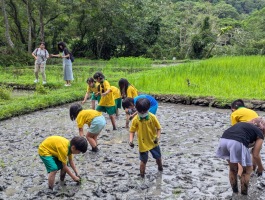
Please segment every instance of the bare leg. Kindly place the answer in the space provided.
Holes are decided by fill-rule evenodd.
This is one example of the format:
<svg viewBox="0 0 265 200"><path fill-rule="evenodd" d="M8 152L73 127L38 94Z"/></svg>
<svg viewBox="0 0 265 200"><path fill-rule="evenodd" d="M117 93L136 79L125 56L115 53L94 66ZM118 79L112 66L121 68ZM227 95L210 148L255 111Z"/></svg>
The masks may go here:
<svg viewBox="0 0 265 200"><path fill-rule="evenodd" d="M126 113L126 121L125 128L129 128L129 124L130 120L129 121L130 115Z"/></svg>
<svg viewBox="0 0 265 200"><path fill-rule="evenodd" d="M236 163L230 163L230 161L228 161L229 165L229 178L232 189L234 193L238 193L238 185L237 180L238 164ZM241 179L242 181L242 178Z"/></svg>
<svg viewBox="0 0 265 200"><path fill-rule="evenodd" d="M92 100L91 103L91 107L94 111L95 109L95 100Z"/></svg>
<svg viewBox="0 0 265 200"><path fill-rule="evenodd" d="M241 177L243 172L243 168L239 162L238 165L238 176L240 176Z"/></svg>
<svg viewBox="0 0 265 200"><path fill-rule="evenodd" d="M60 171L60 181L64 181L66 175L66 171L62 169Z"/></svg>
<svg viewBox="0 0 265 200"><path fill-rule="evenodd" d="M140 164L140 175L143 179L145 175L146 163L146 162L141 161Z"/></svg>
<svg viewBox="0 0 265 200"><path fill-rule="evenodd" d="M120 116L119 115L119 111L117 107L116 109L116 117Z"/></svg>
<svg viewBox="0 0 265 200"><path fill-rule="evenodd" d="M247 195L248 193L248 188L250 177L250 175L252 171L252 166L245 166L247 167L243 167L243 171L241 179L241 194L243 195Z"/></svg>
<svg viewBox="0 0 265 200"><path fill-rule="evenodd" d="M156 162L158 166L158 170L160 171L163 171L162 160L161 158L157 159L156 158Z"/></svg>
<svg viewBox="0 0 265 200"><path fill-rule="evenodd" d="M55 176L57 172L58 171L53 171L49 173L48 178L48 185L49 189L53 189L55 181Z"/></svg>
<svg viewBox="0 0 265 200"><path fill-rule="evenodd" d="M95 148L97 145L97 143L95 139L93 134L88 132L87 131L86 137L88 141L92 148Z"/></svg>
<svg viewBox="0 0 265 200"><path fill-rule="evenodd" d="M110 115L110 119L113 126L113 130L117 130L115 123L115 116L114 115Z"/></svg>

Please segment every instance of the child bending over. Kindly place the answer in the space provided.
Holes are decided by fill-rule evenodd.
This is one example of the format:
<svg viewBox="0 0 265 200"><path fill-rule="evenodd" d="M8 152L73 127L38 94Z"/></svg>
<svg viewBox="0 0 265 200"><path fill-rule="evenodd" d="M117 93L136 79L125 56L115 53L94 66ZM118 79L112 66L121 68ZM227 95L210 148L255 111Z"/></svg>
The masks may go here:
<svg viewBox="0 0 265 200"><path fill-rule="evenodd" d="M104 127L105 127L106 123L105 119L101 112L96 111L91 109L87 110L83 110L81 105L76 103L76 104L71 105L70 110L70 118L72 121L75 120L77 121L77 125L79 129L79 134L80 136L84 136L84 132L83 127L86 123L89 127L86 137L92 148L93 153L98 151L97 144L98 146L97 139L97 138L100 133Z"/></svg>
<svg viewBox="0 0 265 200"><path fill-rule="evenodd" d="M82 137L76 136L70 141L64 137L58 136L50 136L43 141L39 146L38 151L39 155L45 166L48 173L48 185L49 189L53 189L55 180L55 176L58 170L60 170L60 181L64 181L66 173L75 181L78 182L80 181L80 177L73 160L73 154L79 154L80 152L85 153L87 149L88 144L86 139ZM67 165L67 161L68 161L75 174L72 173L70 169Z"/></svg>
<svg viewBox="0 0 265 200"><path fill-rule="evenodd" d="M105 81L105 76L100 72L96 72L93 77L96 81L100 84L98 88L99 90L98 92L100 93L101 97L100 101L97 107L96 108L97 111L101 112L105 112L110 115L109 116L113 127L113 130L117 130L115 122L115 119L116 109L114 96L110 85L108 81L106 79Z"/></svg>
<svg viewBox="0 0 265 200"><path fill-rule="evenodd" d="M137 113L135 109L135 105L137 100L140 98L145 98L149 100L150 102L150 107L149 112L150 112L155 115L157 111L158 107L158 103L155 99L155 98L149 95L142 94L142 95L137 96L134 98L132 98L128 97L123 99L122 104L124 111L125 109L126 115L126 128L130 127L129 126L129 122Z"/></svg>
<svg viewBox="0 0 265 200"><path fill-rule="evenodd" d="M89 96L91 97L91 107L94 111L95 109L95 102L98 101L99 103L100 99L100 94L98 93L98 89L97 89L99 84L100 83L98 83L92 78L88 78L87 81L87 91L85 95L84 100L83 99L82 104L84 104Z"/></svg>

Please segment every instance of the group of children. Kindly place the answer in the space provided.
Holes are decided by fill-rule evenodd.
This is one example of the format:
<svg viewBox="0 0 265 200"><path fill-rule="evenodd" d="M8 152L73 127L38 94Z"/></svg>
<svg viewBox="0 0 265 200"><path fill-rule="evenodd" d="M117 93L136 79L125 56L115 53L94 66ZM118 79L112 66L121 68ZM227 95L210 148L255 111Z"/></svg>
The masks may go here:
<svg viewBox="0 0 265 200"><path fill-rule="evenodd" d="M117 130L115 119L115 114L118 115L117 110L122 106L126 114L126 122L125 127L129 129L129 146L134 149L134 137L137 132L137 137L139 150L140 168L140 173L141 177L145 177L146 164L148 160L148 152L150 152L156 161L159 171L163 171L162 159L159 143L161 132L161 126L155 115L157 111L158 105L157 101L150 95L139 95L136 88L123 78L119 80L119 88L110 85L101 72L96 72L93 77L87 79L87 91L82 104L84 104L90 95L92 104L91 109L84 110L80 104L76 103L70 106L70 120L76 120L79 131L79 136L75 136L71 141L59 136L51 136L45 139L39 146L39 154L41 159L44 163L49 174L48 179L49 188L53 189L56 172L60 169L60 180L63 181L66 173L75 181L80 181L80 177L73 161L72 154L86 153L88 142L91 146L93 152L98 152L98 147L97 137L107 124L102 112L106 112L109 116L113 126L113 130ZM245 107L244 103L240 98L231 104L231 127L224 131L223 135L221 136L216 156L227 160L229 165L229 178L232 189L234 193L238 194L238 179L240 179L241 185L241 194L248 195L248 187L251 173L254 169L259 176L262 175L264 169L262 163L260 154L265 134L265 119L258 117L258 114L254 111ZM75 174L73 174L67 166L67 157L73 170ZM89 128L85 134L83 128L86 123ZM96 101L98 101L98 105L96 107ZM252 148L251 152L248 148ZM131 126L129 126L131 120Z"/></svg>
<svg viewBox="0 0 265 200"><path fill-rule="evenodd" d="M126 115L126 122L125 127L128 128L131 120L131 125L129 131L129 144L131 148L135 148L133 142L135 133L137 132L140 162L140 174L144 179L146 165L148 158L148 152L150 151L158 166L159 171L163 170L159 141L161 132L161 126L155 115L158 107L157 101L150 95L138 95L138 92L136 88L128 82L128 80L123 78L118 81L119 88L110 85L101 72L96 72L93 77L87 79L87 90L84 99L81 103L84 104L90 95L91 101L91 109L84 110L79 103L72 104L70 107L70 118L72 121L76 120L79 132L79 136L76 136L70 141L63 137L57 136L51 136L45 139L39 146L39 154L49 174L48 179L49 188L53 189L56 172L60 169L60 180L63 181L66 173L75 181L79 182L80 178L79 174L74 164L72 154L86 153L88 144L89 143L92 147L91 151L95 152L99 151L98 146L97 137L104 128L106 124L105 118L102 114L102 112L106 112L109 116L114 130L117 130L115 119L115 114L118 115L118 109L122 107L124 108ZM68 158L70 165L75 173L75 176L67 166L67 158ZM85 124L89 127L85 134L83 129ZM96 100L98 104L96 107Z"/></svg>

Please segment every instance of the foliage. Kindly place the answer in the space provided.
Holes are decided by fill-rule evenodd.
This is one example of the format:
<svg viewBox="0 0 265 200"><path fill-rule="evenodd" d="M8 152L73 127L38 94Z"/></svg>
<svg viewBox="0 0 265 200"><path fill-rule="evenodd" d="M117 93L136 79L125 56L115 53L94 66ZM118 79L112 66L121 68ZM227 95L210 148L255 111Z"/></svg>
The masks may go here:
<svg viewBox="0 0 265 200"><path fill-rule="evenodd" d="M38 84L37 83L36 88L35 90L37 94L48 94L48 89L46 89L43 85L39 84Z"/></svg>
<svg viewBox="0 0 265 200"><path fill-rule="evenodd" d="M33 49L37 47L40 41L45 41L47 50L51 53L58 53L57 44L60 40L66 42L75 57L83 57L93 59L104 59L108 60L114 57L144 56L154 59L171 59L175 57L179 59L200 58L206 58L210 51L212 55L242 55L259 54L263 52L262 47L258 44L264 37L264 0L241 0L237 1L227 0L216 0L204 1L192 0L188 1L178 0L166 0L162 1L154 0L125 0L121 1L113 0L102 1L94 0L87 1L81 0L44 0L27 0L19 1L7 0L5 5L9 22L11 39L15 45L14 50L19 51L14 53L9 51L5 54L0 50L0 65L9 66L23 66L34 62L30 55ZM0 49L8 45L6 36L3 17L0 12L0 21L4 24L0 28ZM202 36L201 25L208 16L210 29L207 29L207 35ZM232 30L221 37L217 37L221 28L231 26ZM30 54L22 53L26 51Z"/></svg>
<svg viewBox="0 0 265 200"><path fill-rule="evenodd" d="M12 49L5 47L0 47L0 66L12 66L19 67L27 65L29 65L33 64L34 60L31 55L24 51L20 49Z"/></svg>
<svg viewBox="0 0 265 200"><path fill-rule="evenodd" d="M11 97L12 88L9 88L4 86L0 86L0 99L5 100L9 100Z"/></svg>

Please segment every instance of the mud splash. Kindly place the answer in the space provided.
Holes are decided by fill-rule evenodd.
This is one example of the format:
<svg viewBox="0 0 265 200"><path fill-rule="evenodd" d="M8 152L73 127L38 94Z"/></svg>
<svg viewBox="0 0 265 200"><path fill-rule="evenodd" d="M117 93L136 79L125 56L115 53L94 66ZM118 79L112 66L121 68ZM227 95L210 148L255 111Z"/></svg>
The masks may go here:
<svg viewBox="0 0 265 200"><path fill-rule="evenodd" d="M230 126L230 110L219 110L214 108L160 103L157 115L162 127L161 146L164 170L162 173L158 172L155 162L150 156L147 166L147 174L144 180L139 177L139 166L137 146L132 150L127 143L129 135L127 130L121 127L125 125L124 114L121 110L118 122L119 131L111 131L111 122L106 114L107 124L106 129L101 133L99 141L99 153L88 152L82 155L75 155L75 161L82 177L82 183L78 186L67 175L64 183L57 181L54 191L47 190L47 175L44 166L38 156L37 151L38 146L43 139L51 135L60 135L70 139L78 133L75 123L70 121L68 114L69 105L49 109L32 113L0 122L0 148L1 152L0 163L0 199L106 199L110 200L119 199L195 199L232 199L232 191L229 184L228 175L228 167L226 162L215 157L215 152L219 138L224 130ZM262 199L265 194L265 178L258 178L253 174L250 185L249 199ZM261 155L264 161L264 150ZM234 198L243 199L240 195ZM59 180L58 173L55 180ZM84 107L89 108L88 103ZM258 112L262 116L264 112Z"/></svg>

